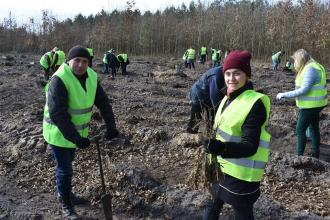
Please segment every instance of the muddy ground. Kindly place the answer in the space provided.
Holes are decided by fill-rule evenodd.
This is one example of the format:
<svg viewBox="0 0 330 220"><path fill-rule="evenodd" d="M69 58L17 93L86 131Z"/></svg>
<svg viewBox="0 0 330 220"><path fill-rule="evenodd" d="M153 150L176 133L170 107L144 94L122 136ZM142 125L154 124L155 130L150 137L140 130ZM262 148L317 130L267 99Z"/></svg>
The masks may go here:
<svg viewBox="0 0 330 220"><path fill-rule="evenodd" d="M182 72L175 70L175 65L182 61L178 59L149 58L133 57L128 68L128 76L119 75L113 80L102 74L100 66L95 65L101 82L111 101L120 133L120 137L111 141L102 138L101 143L107 191L113 193L113 206L114 216L118 219L201 219L205 203L211 198L206 188L203 176L203 153L200 144L200 135L189 135L184 132L189 117L190 107L186 97L187 92L195 81L209 67L197 64L196 71L183 69ZM55 191L54 164L51 153L42 137L43 108L45 101L44 91L40 84L42 80L42 72L39 67L39 56L24 54L1 54L0 62L0 219L61 219ZM253 81L256 89L261 89L272 98L272 106L269 130L273 137L271 144L271 156L262 185L262 195L255 205L255 219L330 219L330 111L328 107L321 112L321 161L310 157L310 142L306 148L306 157L295 157L295 126L297 109L292 101L279 102L274 99L278 92L292 89L294 85L294 76L280 71L274 72L268 69L266 64L253 64ZM96 148L92 145L89 149L77 151L74 167L74 191L90 199L90 204L76 207L78 212L85 219L103 219L103 214L100 202L101 188ZM105 133L104 125L98 112L95 108L91 125L91 136ZM221 219L233 219L231 206L225 206ZM101 63L97 58L94 63Z"/></svg>

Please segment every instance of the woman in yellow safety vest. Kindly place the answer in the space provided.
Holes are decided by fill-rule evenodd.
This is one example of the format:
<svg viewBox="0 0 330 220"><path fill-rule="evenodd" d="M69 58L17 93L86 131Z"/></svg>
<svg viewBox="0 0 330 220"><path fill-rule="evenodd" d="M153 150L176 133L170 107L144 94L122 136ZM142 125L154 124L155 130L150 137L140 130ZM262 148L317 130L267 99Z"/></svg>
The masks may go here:
<svg viewBox="0 0 330 220"><path fill-rule="evenodd" d="M270 108L270 102L269 97L261 93L254 91L252 84L249 79L251 78L251 68L250 64L251 54L247 51L233 51L225 58L223 69L226 86L222 91L225 95L217 111L214 123L214 128L216 132L215 138L207 140L206 147L210 154L217 155L218 163L225 177L212 184L212 190L213 200L206 207L204 218L209 220L212 219L218 219L224 203L232 205L235 215L235 219L241 219L250 220L254 219L253 212L253 205L260 195L260 182L263 176L265 167L268 161L270 135L265 129L268 123Z"/></svg>
<svg viewBox="0 0 330 220"><path fill-rule="evenodd" d="M299 108L299 114L296 129L298 141L297 142L297 154L303 156L306 144L306 131L308 127L311 133L312 145L312 156L318 158L319 158L320 135L319 124L321 110L327 105L328 101L327 97L326 72L323 66L315 61L304 49L299 49L294 53L292 57L294 60L294 67L297 74L295 81L295 90L283 93L278 93L276 97L279 100L286 98L295 98L297 107Z"/></svg>

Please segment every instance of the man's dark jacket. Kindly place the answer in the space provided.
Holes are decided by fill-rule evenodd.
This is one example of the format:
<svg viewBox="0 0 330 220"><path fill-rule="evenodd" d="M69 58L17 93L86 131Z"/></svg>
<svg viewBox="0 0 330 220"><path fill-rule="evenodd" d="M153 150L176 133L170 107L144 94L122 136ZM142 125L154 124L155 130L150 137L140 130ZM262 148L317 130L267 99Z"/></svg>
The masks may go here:
<svg viewBox="0 0 330 220"><path fill-rule="evenodd" d="M68 93L64 84L61 79L57 76L53 76L49 84L47 101L49 112L50 118L59 129L62 133L65 138L71 142L75 143L81 138L74 125L71 121L71 117L68 111ZM99 109L108 129L106 130L110 131L117 128L116 127L113 111L107 96L105 92L99 82L97 84L96 96L95 98L94 105ZM85 83L88 76L86 72L84 75L79 78L76 76L80 82L85 91L86 91Z"/></svg>

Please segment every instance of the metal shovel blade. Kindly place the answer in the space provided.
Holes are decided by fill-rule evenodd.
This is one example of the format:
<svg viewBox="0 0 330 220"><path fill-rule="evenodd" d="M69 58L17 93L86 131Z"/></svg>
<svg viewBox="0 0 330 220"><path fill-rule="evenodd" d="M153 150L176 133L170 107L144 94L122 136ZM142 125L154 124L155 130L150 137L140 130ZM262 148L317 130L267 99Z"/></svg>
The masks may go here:
<svg viewBox="0 0 330 220"><path fill-rule="evenodd" d="M105 216L105 220L112 220L112 196L109 194L104 194L103 196L102 194L101 201L102 203Z"/></svg>

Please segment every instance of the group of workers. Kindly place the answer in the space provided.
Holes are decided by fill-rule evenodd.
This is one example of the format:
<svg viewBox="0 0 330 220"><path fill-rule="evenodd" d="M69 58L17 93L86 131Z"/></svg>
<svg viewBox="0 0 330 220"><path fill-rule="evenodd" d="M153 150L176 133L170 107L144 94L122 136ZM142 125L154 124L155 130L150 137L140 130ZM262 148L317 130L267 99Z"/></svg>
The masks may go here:
<svg viewBox="0 0 330 220"><path fill-rule="evenodd" d="M115 50L113 49L111 49L105 53L103 57L103 67L104 65L103 72L105 74L109 74L109 67L111 70L111 77L114 78L116 77L116 73L118 68L121 67L122 71L122 75L127 75L126 68L129 63L129 59L127 54L123 53L124 54L115 55Z"/></svg>
<svg viewBox="0 0 330 220"><path fill-rule="evenodd" d="M54 47L51 51L47 52L42 56L40 60L40 64L44 72L44 78L47 82L51 75L57 71L58 68L65 62L66 58L65 52L56 47ZM127 53L118 54L116 57L114 49L111 49L105 53L102 61L103 63L103 74L109 74L109 67L111 70L111 78L115 78L117 71L117 69L122 68L122 76L127 74L126 68L129 63L129 59ZM92 63L94 55L94 52L92 48L86 48L90 55L89 67L92 68Z"/></svg>
<svg viewBox="0 0 330 220"><path fill-rule="evenodd" d="M217 157L218 165L225 177L212 183L211 187L213 199L207 206L204 215L204 219L212 220L218 219L224 203L232 205L236 219L253 220L253 205L260 195L260 185L269 156L269 144L271 136L266 129L268 124L271 104L268 96L262 93L254 91L253 84L250 79L252 74L250 65L251 55L248 51L232 51L227 55L222 66L212 68L203 74L193 85L188 94L191 105L191 113L187 128L188 133L196 134L203 115L206 115L206 121L210 121L212 128L215 132L215 136L204 141L204 146L208 153ZM319 158L320 154L320 132L319 128L320 114L323 108L327 106L328 101L327 94L327 79L326 72L323 66L314 60L306 50L300 48L292 55L293 64L285 64L288 69L296 71L295 90L277 94L276 99L280 100L294 98L299 111L296 130L297 136L297 155L304 155L306 143L306 129L310 128L312 143L312 157ZM272 57L273 65L273 70L277 70L281 58L285 52L281 51Z"/></svg>
<svg viewBox="0 0 330 220"><path fill-rule="evenodd" d="M192 67L195 71L196 52L195 49L191 46L190 48L186 50L182 58L184 61L184 65L185 67L191 69ZM224 52L220 49L211 48L211 54L212 66L215 67L220 66L221 60L222 59L223 59L227 56L230 51L231 50L227 50ZM208 51L206 46L204 44L200 49L199 53L200 59L200 63L204 65L208 58Z"/></svg>
<svg viewBox="0 0 330 220"><path fill-rule="evenodd" d="M273 54L271 58L272 58L272 70L278 70L278 67L281 62L283 55L284 57L285 51L278 51L277 53ZM289 72L294 72L294 65L292 61L292 58L288 58L286 62L284 68L283 66L282 71Z"/></svg>
<svg viewBox="0 0 330 220"><path fill-rule="evenodd" d="M194 84L189 93L189 97L191 104L191 113L186 132L194 134L198 133L198 126L204 112L208 113L212 129L215 131L215 135L202 142L208 154L216 156L218 164L225 177L211 184L213 200L207 204L204 214L204 219L218 219L225 202L233 206L235 219L254 219L253 206L260 195L260 185L269 156L269 145L271 136L266 129L269 121L271 104L268 96L253 89L251 65L251 54L247 51L236 50L231 52L224 58L223 65L216 65L203 74ZM72 192L72 163L74 159L76 148L85 149L89 147L88 128L91 119L93 104L99 109L106 125L106 138L111 139L120 135L117 129L113 111L106 94L98 81L97 73L90 67L92 61L90 51L86 48L78 45L70 49L66 61L59 66L46 87L46 102L44 111L43 132L44 138L52 150L56 163L56 187L63 214L70 219L79 218L73 206L82 200ZM327 104L326 72L322 65L318 63L302 48L293 53L294 67L296 74L296 90L277 94L276 99L295 98L299 113L297 127L298 142L297 147L298 155L303 155L306 143L306 129L310 126L312 135L312 157L319 158L320 133L319 128L320 112ZM118 68L118 62L129 63L127 55L116 56L112 48L103 56L104 72L109 72L108 68L114 69ZM55 48L46 55L53 56L48 63L47 57L43 57L47 62L40 62L46 71L47 67L53 68L54 56L59 49ZM189 61L194 59L195 51L191 47L188 51L188 62L194 68L193 62ZM205 63L207 52L207 48L203 46L203 54ZM64 60L63 55L59 54L58 60ZM278 64L273 63L274 68L278 69ZM281 50L281 54L277 59L284 55ZM113 77L117 74L112 70Z"/></svg>

